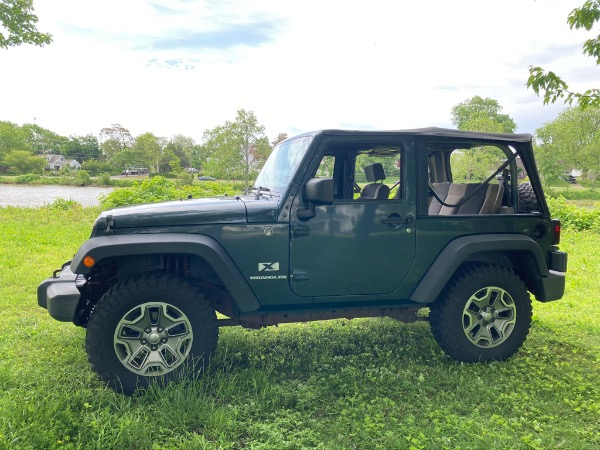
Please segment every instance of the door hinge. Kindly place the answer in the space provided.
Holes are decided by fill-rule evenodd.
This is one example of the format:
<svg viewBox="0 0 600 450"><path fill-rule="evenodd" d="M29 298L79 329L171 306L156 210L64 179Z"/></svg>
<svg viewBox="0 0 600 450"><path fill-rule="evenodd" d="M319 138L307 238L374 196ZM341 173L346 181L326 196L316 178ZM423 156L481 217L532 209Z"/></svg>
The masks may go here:
<svg viewBox="0 0 600 450"><path fill-rule="evenodd" d="M297 269L293 269L291 275L291 277L292 281L297 282L308 281L309 279L309 272L306 270Z"/></svg>
<svg viewBox="0 0 600 450"><path fill-rule="evenodd" d="M105 221L106 219L106 225L105 234L109 235L114 233L114 225L115 221L113 215L107 215Z"/></svg>

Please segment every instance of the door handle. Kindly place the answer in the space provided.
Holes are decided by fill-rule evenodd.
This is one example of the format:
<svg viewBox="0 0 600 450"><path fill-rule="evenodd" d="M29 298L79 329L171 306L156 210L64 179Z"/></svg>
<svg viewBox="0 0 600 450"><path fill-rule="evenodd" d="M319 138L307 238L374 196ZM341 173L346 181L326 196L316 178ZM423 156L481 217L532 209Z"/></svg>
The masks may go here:
<svg viewBox="0 0 600 450"><path fill-rule="evenodd" d="M388 216L388 217L381 219L381 223L391 225L411 224L412 223L414 219L412 215L409 215L404 218L395 213L393 213Z"/></svg>

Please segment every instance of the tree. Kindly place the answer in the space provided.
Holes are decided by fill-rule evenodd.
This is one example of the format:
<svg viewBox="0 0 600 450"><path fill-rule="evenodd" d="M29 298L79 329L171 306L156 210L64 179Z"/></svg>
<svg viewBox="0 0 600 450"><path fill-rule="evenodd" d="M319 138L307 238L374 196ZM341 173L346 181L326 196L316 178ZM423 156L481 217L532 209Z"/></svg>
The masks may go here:
<svg viewBox="0 0 600 450"><path fill-rule="evenodd" d="M257 171L261 168L272 149L264 132L264 126L258 124L258 120L252 111L237 110L235 121L231 122L227 121L224 125L205 132L203 136L203 149L208 157L205 167L212 176L231 179L243 178L247 188L249 184L250 178L255 176Z"/></svg>
<svg viewBox="0 0 600 450"><path fill-rule="evenodd" d="M112 126L101 129L99 140L101 149L106 159L111 159L121 151L132 146L135 141L128 130L119 124L112 124Z"/></svg>
<svg viewBox="0 0 600 450"><path fill-rule="evenodd" d="M20 174L29 173L41 173L46 165L46 160L42 157L32 155L31 152L23 150L12 150L4 157L4 163L10 168L12 172Z"/></svg>
<svg viewBox="0 0 600 450"><path fill-rule="evenodd" d="M37 30L36 25L38 18L34 13L33 0L2 0L0 3L0 34L0 48L5 48L27 44L32 44L40 47L52 42L52 36L47 33L42 33Z"/></svg>
<svg viewBox="0 0 600 450"><path fill-rule="evenodd" d="M536 158L539 162L540 172L547 184L563 172L573 169L582 169L586 177L589 173L596 174L600 172L600 119L600 109L594 108L583 109L579 108L567 108L555 119L536 130L537 149Z"/></svg>
<svg viewBox="0 0 600 450"><path fill-rule="evenodd" d="M288 138L288 134L286 133L279 133L276 138L272 141L271 142L271 147L273 148L279 143L287 139Z"/></svg>
<svg viewBox="0 0 600 450"><path fill-rule="evenodd" d="M42 127L36 124L23 124L21 128L29 144L28 150L30 147L35 154L41 155L48 154L59 154L63 153L63 147L68 142L67 138L56 133L48 129Z"/></svg>
<svg viewBox="0 0 600 450"><path fill-rule="evenodd" d="M149 166L154 165L156 172L160 173L162 151L164 147L162 144L161 138L156 137L153 133L148 132L138 136L135 140L132 150L138 162L136 165L145 166Z"/></svg>
<svg viewBox="0 0 600 450"><path fill-rule="evenodd" d="M91 159L83 162L81 166L81 169L86 171L91 174L96 175L103 173L109 173L113 168L106 162L95 159ZM116 168L120 172L124 166L120 165Z"/></svg>
<svg viewBox="0 0 600 450"><path fill-rule="evenodd" d="M517 127L511 116L501 113L503 109L497 101L493 99L476 96L452 107L452 122L458 129L474 131L500 133L513 133ZM455 178L462 178L468 181L473 180L484 181L498 165L498 162L505 156L497 147L484 147L464 149L454 152L451 157L454 174Z"/></svg>
<svg viewBox="0 0 600 450"><path fill-rule="evenodd" d="M452 123L460 130L464 130L488 132L492 132L513 133L516 129L516 124L510 116L502 113L503 108L496 100L489 98L481 98L479 95L472 98L468 99L452 108L451 115Z"/></svg>
<svg viewBox="0 0 600 450"><path fill-rule="evenodd" d="M139 166L140 162L138 156L134 153L132 149L124 149L118 153L111 159L109 163L117 172L130 169L135 166ZM86 171L88 167L86 164Z"/></svg>
<svg viewBox="0 0 600 450"><path fill-rule="evenodd" d="M0 162L8 152L12 150L31 150L31 146L27 139L26 135L18 125L7 121L0 121Z"/></svg>
<svg viewBox="0 0 600 450"><path fill-rule="evenodd" d="M530 75L527 81L527 87L532 89L538 96L543 92L544 104L554 103L560 98L568 105L575 104L582 108L593 107L600 107L600 89L593 88L582 93L571 91L567 83L559 76L552 71L548 71L538 66L529 66ZM583 29L590 31L600 19L600 0L587 0L582 6L571 11L567 19L570 29ZM595 58L596 64L600 64L600 34L587 40L583 45L583 54Z"/></svg>
<svg viewBox="0 0 600 450"><path fill-rule="evenodd" d="M197 151L198 147L195 143L194 139L190 137L181 134L177 134L170 139L165 148L165 151L172 151L179 159L182 167L199 167L200 163L199 156Z"/></svg>
<svg viewBox="0 0 600 450"><path fill-rule="evenodd" d="M99 159L101 155L101 152L98 140L94 135L89 134L84 136L69 136L69 137L63 146L62 153L65 156L74 159L76 159L81 162L94 159Z"/></svg>

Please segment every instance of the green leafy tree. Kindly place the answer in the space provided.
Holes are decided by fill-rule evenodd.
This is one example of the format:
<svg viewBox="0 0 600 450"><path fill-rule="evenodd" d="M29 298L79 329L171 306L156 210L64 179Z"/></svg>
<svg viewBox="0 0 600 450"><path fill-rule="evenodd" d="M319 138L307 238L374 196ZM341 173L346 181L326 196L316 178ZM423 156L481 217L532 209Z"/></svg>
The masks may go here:
<svg viewBox="0 0 600 450"><path fill-rule="evenodd" d="M90 134L83 136L70 136L62 147L62 154L66 157L73 159L76 159L81 162L89 160L98 159L101 157L101 152L98 140L95 135Z"/></svg>
<svg viewBox="0 0 600 450"><path fill-rule="evenodd" d="M502 113L503 109L497 100L489 98L483 98L479 96L475 96L454 106L451 112L451 118L452 122L458 129L463 130L487 132L492 132L513 133L516 129L516 125L512 118L507 114Z"/></svg>
<svg viewBox="0 0 600 450"><path fill-rule="evenodd" d="M21 128L28 142L28 149L32 149L34 153L39 155L50 154L62 154L64 147L67 142L67 138L56 133L48 129L42 127L36 124L25 124L21 126Z"/></svg>
<svg viewBox="0 0 600 450"><path fill-rule="evenodd" d="M0 34L0 48L5 48L27 44L32 44L38 46L43 46L52 42L52 36L47 33L38 32L36 25L38 21L38 17L34 13L33 0L2 0L0 3Z"/></svg>
<svg viewBox="0 0 600 450"><path fill-rule="evenodd" d="M118 153L111 159L109 163L113 168L114 171L120 172L124 170L128 170L135 166L147 166L145 157L140 161L139 155L132 149L127 148L123 150Z"/></svg>
<svg viewBox="0 0 600 450"><path fill-rule="evenodd" d="M177 173L183 172L183 169L180 157L172 150L168 149L164 149L162 155L162 161L168 165L168 169L163 171L169 171Z"/></svg>
<svg viewBox="0 0 600 450"><path fill-rule="evenodd" d="M210 174L219 178L237 179L242 178L245 183L246 189L249 185L250 179L256 176L257 171L261 168L272 149L266 136L264 126L260 125L253 111L237 110L235 121L226 123L212 130L207 130L203 137L203 148L208 157L205 168Z"/></svg>
<svg viewBox="0 0 600 450"><path fill-rule="evenodd" d="M125 149L133 147L134 139L131 135L128 129L125 128L119 124L112 124L112 126L101 129L99 139L100 147L105 158L109 160Z"/></svg>
<svg viewBox="0 0 600 450"><path fill-rule="evenodd" d="M31 173L41 173L46 165L46 161L43 157L35 156L30 152L25 150L12 150L4 157L4 162L10 169L14 173L20 174Z"/></svg>
<svg viewBox="0 0 600 450"><path fill-rule="evenodd" d="M452 107L451 120L457 128L463 130L498 133L513 133L517 126L510 116L502 113L503 107L494 99L476 96ZM506 156L494 146L489 148L473 148L456 151L452 154L452 165L455 178L470 181L484 181L498 165L499 161Z"/></svg>
<svg viewBox="0 0 600 450"><path fill-rule="evenodd" d="M103 173L111 172L111 168L109 164L105 161L101 161L96 159L87 160L82 163L81 169L86 171L91 174L96 175Z"/></svg>
<svg viewBox="0 0 600 450"><path fill-rule="evenodd" d="M544 189L548 189L553 183L559 180L560 174L565 171L565 165L560 153L556 151L554 147L551 143L547 143L540 145L536 142L534 149L536 157L536 163Z"/></svg>
<svg viewBox="0 0 600 450"><path fill-rule="evenodd" d="M2 161L5 155L12 150L32 150L31 146L27 139L26 135L18 125L14 123L6 121L0 121L0 161Z"/></svg>
<svg viewBox="0 0 600 450"><path fill-rule="evenodd" d="M570 90L568 84L558 75L552 71L548 71L538 66L530 66L527 84L537 95L543 94L544 104L555 103L559 98L569 105L575 104L583 108L592 107L600 107L600 90L596 88L590 89L584 92L577 92ZM590 32L600 20L600 0L588 0L582 6L571 11L567 19L567 23L571 29L584 29ZM583 45L583 54L595 59L597 65L600 64L600 34L585 41Z"/></svg>
<svg viewBox="0 0 600 450"><path fill-rule="evenodd" d="M537 150L536 158L539 162L541 172L547 183L551 182L563 172L573 169L581 169L586 177L590 173L595 181L595 176L600 170L600 109L594 108L583 109L579 108L567 108L554 120L536 130Z"/></svg>
<svg viewBox="0 0 600 450"><path fill-rule="evenodd" d="M156 172L160 173L161 163L164 144L162 138L158 138L152 133L148 132L138 136L135 141L133 149L139 160L139 165L146 166L154 166Z"/></svg>
<svg viewBox="0 0 600 450"><path fill-rule="evenodd" d="M218 126L211 130L204 131L203 138L202 152L206 158L202 172L218 178L231 179L237 179L241 177L239 169L241 157L238 144L233 134L228 126L229 121L225 126Z"/></svg>
<svg viewBox="0 0 600 450"><path fill-rule="evenodd" d="M177 134L170 139L165 148L165 151L172 151L179 159L182 167L196 167L200 166L200 162L197 151L198 147L195 143L194 139L190 137L181 134Z"/></svg>

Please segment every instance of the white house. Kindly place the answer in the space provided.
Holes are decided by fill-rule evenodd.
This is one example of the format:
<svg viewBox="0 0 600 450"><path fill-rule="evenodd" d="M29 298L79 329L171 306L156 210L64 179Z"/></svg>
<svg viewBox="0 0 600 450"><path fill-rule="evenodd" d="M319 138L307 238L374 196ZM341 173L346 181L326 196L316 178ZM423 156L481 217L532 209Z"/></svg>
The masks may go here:
<svg viewBox="0 0 600 450"><path fill-rule="evenodd" d="M48 162L45 169L58 171L64 167L68 167L71 169L78 170L81 168L81 164L77 160L71 159L67 159L61 155L45 155Z"/></svg>

